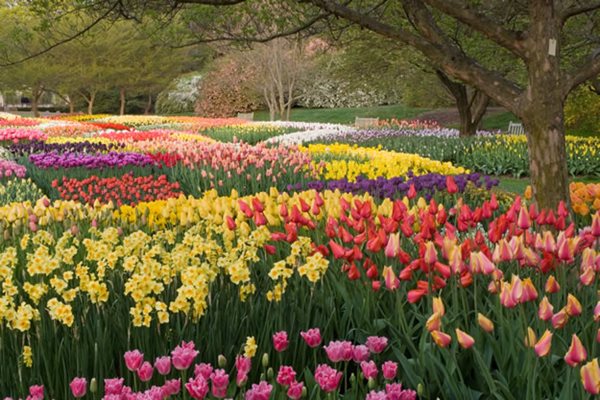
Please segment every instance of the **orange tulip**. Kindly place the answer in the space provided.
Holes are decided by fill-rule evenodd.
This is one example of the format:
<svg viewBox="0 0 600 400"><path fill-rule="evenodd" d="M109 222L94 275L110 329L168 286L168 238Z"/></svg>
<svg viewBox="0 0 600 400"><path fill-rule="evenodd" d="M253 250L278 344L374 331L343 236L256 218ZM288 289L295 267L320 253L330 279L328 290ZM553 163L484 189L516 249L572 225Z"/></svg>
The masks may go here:
<svg viewBox="0 0 600 400"><path fill-rule="evenodd" d="M439 347L444 348L448 346L451 342L451 336L445 333L438 330L436 330L430 333L434 341Z"/></svg>
<svg viewBox="0 0 600 400"><path fill-rule="evenodd" d="M426 322L426 329L430 332L436 331L440 330L441 326L441 315L438 313L433 313L428 319Z"/></svg>
<svg viewBox="0 0 600 400"><path fill-rule="evenodd" d="M585 360L587 357L587 352L585 348L576 334L573 334L571 344L567 352L564 357L565 362L572 367L574 367Z"/></svg>
<svg viewBox="0 0 600 400"><path fill-rule="evenodd" d="M535 345L534 349L538 357L543 357L545 356L550 352L552 339L552 333L548 330L546 330Z"/></svg>
<svg viewBox="0 0 600 400"><path fill-rule="evenodd" d="M463 349L467 349L471 348L474 344L475 342L473 337L461 330L457 328L455 330L457 338L457 340L459 344Z"/></svg>
<svg viewBox="0 0 600 400"><path fill-rule="evenodd" d="M582 307L580 303L577 298L573 295L569 293L567 300L567 304L565 307L566 312L571 316L577 316L581 314L582 312Z"/></svg>
<svg viewBox="0 0 600 400"><path fill-rule="evenodd" d="M560 286L553 275L550 275L547 280L545 286L545 291L548 293L556 293L560 290Z"/></svg>
<svg viewBox="0 0 600 400"><path fill-rule="evenodd" d="M439 313L441 317L445 315L445 308L442 299L439 297L433 297L432 301L433 301L432 307L434 313Z"/></svg>
<svg viewBox="0 0 600 400"><path fill-rule="evenodd" d="M569 317L569 315L566 311L564 307L557 313L553 315L552 320L552 324L555 329L560 329L564 327L568 321Z"/></svg>
<svg viewBox="0 0 600 400"><path fill-rule="evenodd" d="M545 296L540 303L538 311L538 315L541 320L546 321L552 319L553 315L553 307L546 296Z"/></svg>
<svg viewBox="0 0 600 400"><path fill-rule="evenodd" d="M478 323L482 329L488 333L489 333L493 332L494 328L494 326L493 322L482 314L478 312Z"/></svg>

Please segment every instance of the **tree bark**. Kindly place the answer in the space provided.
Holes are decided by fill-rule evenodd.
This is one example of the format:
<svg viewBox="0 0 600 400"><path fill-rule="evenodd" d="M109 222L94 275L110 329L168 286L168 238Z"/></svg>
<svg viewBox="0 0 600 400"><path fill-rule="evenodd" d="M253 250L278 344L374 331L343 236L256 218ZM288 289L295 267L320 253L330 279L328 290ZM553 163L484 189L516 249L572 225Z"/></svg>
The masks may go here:
<svg viewBox="0 0 600 400"><path fill-rule="evenodd" d="M120 88L120 115L124 115L125 114L126 98L126 93L125 88Z"/></svg>
<svg viewBox="0 0 600 400"><path fill-rule="evenodd" d="M478 89L472 89L470 94L467 85L460 82L454 81L448 77L445 73L440 70L436 70L436 74L449 93L454 97L455 103L459 114L460 124L459 133L460 137L466 137L475 136L487 109L491 98Z"/></svg>
<svg viewBox="0 0 600 400"><path fill-rule="evenodd" d="M44 91L43 85L35 84L32 90L31 109L31 110L35 118L40 116L39 107L39 101Z"/></svg>
<svg viewBox="0 0 600 400"><path fill-rule="evenodd" d="M90 94L89 98L86 98L86 100L88 104L87 113L90 115L92 115L96 96L97 92L97 90L92 90L90 93Z"/></svg>
<svg viewBox="0 0 600 400"><path fill-rule="evenodd" d="M148 97L148 101L145 108L144 113L144 115L149 115L152 110L153 103L153 99L151 94L149 94Z"/></svg>

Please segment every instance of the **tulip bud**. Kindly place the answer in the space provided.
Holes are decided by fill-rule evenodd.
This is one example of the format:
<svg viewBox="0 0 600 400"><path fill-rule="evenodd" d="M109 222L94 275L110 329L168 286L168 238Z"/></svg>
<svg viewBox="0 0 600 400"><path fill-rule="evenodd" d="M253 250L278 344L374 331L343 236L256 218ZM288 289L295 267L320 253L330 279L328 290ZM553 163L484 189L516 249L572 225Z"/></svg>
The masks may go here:
<svg viewBox="0 0 600 400"><path fill-rule="evenodd" d="M368 381L368 388L372 390L373 388L374 390L377 385L376 382L373 378L369 378Z"/></svg>
<svg viewBox="0 0 600 400"><path fill-rule="evenodd" d="M302 398L306 398L307 396L307 387L305 386L303 386L302 391Z"/></svg>
<svg viewBox="0 0 600 400"><path fill-rule="evenodd" d="M352 373L349 380L352 387L353 386L356 384L356 377L354 373Z"/></svg>
<svg viewBox="0 0 600 400"><path fill-rule="evenodd" d="M96 393L98 389L98 384L96 378L92 378L90 382L90 386L89 391L92 393Z"/></svg>
<svg viewBox="0 0 600 400"><path fill-rule="evenodd" d="M262 357L262 364L263 368L267 368L269 365L269 357L268 353L264 353Z"/></svg>
<svg viewBox="0 0 600 400"><path fill-rule="evenodd" d="M218 366L221 368L225 368L227 365L227 360L225 356L221 354L218 357Z"/></svg>
<svg viewBox="0 0 600 400"><path fill-rule="evenodd" d="M417 386L417 393L419 397L423 396L424 392L424 387L422 383L419 383Z"/></svg>
<svg viewBox="0 0 600 400"><path fill-rule="evenodd" d="M260 375L260 379L261 381L265 380L265 373L261 373Z"/></svg>
<svg viewBox="0 0 600 400"><path fill-rule="evenodd" d="M269 367L267 371L267 378L268 380L272 380L274 377L274 371L272 367Z"/></svg>

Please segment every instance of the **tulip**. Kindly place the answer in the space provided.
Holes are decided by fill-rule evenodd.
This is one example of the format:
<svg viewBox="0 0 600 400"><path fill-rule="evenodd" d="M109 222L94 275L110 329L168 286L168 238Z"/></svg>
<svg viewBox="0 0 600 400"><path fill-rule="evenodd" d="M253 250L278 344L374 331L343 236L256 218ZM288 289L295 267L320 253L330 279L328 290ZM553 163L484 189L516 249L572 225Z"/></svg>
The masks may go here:
<svg viewBox="0 0 600 400"><path fill-rule="evenodd" d="M388 343L388 341L387 337L369 336L366 341L366 343L365 343L371 352L375 354L381 353L384 350Z"/></svg>
<svg viewBox="0 0 600 400"><path fill-rule="evenodd" d="M390 258L394 258L394 257L398 256L400 249L400 240L399 233L395 233L390 235L385 249L385 255Z"/></svg>
<svg viewBox="0 0 600 400"><path fill-rule="evenodd" d="M280 385L285 386L291 385L295 381L296 373L292 367L283 365L285 366L280 366L277 376L276 380Z"/></svg>
<svg viewBox="0 0 600 400"><path fill-rule="evenodd" d="M75 398L80 398L85 396L87 391L87 382L86 378L82 378L78 377L79 378L74 378L69 385L72 393Z"/></svg>
<svg viewBox="0 0 600 400"><path fill-rule="evenodd" d="M587 352L585 348L576 334L573 334L571 343L569 348L567 352L564 357L565 362L572 367L573 367L582 362L587 358Z"/></svg>
<svg viewBox="0 0 600 400"><path fill-rule="evenodd" d="M587 392L593 395L597 395L600 394L600 367L596 358L581 367L580 372L581 379L584 387Z"/></svg>
<svg viewBox="0 0 600 400"><path fill-rule="evenodd" d="M128 351L124 354L124 358L126 366L130 371L134 372L138 370L139 369L143 362L143 353L142 353L138 350L134 350L132 351Z"/></svg>
<svg viewBox="0 0 600 400"><path fill-rule="evenodd" d="M163 356L165 357L160 357L155 359L155 361L154 365L160 375L167 375L170 373L171 369L171 360L169 356Z"/></svg>
<svg viewBox="0 0 600 400"><path fill-rule="evenodd" d="M327 365L321 364L315 369L314 377L316 381L322 390L328 393L332 392L336 390L342 377L342 373Z"/></svg>
<svg viewBox="0 0 600 400"><path fill-rule="evenodd" d="M433 307L433 312L436 313L440 314L440 316L444 316L445 312L444 304L443 303L441 298L439 297L433 297L432 301Z"/></svg>
<svg viewBox="0 0 600 400"><path fill-rule="evenodd" d="M390 381L394 379L396 377L397 373L398 365L396 362L391 361L387 361L382 364L382 372L385 379Z"/></svg>
<svg viewBox="0 0 600 400"><path fill-rule="evenodd" d="M451 339L450 335L447 334L438 330L431 332L431 335L434 341L439 347L443 348L447 347L450 343Z"/></svg>
<svg viewBox="0 0 600 400"><path fill-rule="evenodd" d="M555 329L560 329L564 327L568 321L569 317L569 315L566 311L564 307L557 313L553 315L552 320L552 324Z"/></svg>
<svg viewBox="0 0 600 400"><path fill-rule="evenodd" d="M580 303L577 298L573 295L572 294L568 294L567 300L567 304L565 307L566 312L570 316L577 316L581 314L582 312L582 307Z"/></svg>
<svg viewBox="0 0 600 400"><path fill-rule="evenodd" d="M438 313L433 313L428 319L426 322L426 329L430 332L437 331L435 330L440 330L441 326L441 315Z"/></svg>
<svg viewBox="0 0 600 400"><path fill-rule="evenodd" d="M300 334L301 336L309 347L314 348L319 346L322 340L319 328L313 328L306 331L301 332Z"/></svg>
<svg viewBox="0 0 600 400"><path fill-rule="evenodd" d="M226 397L229 383L229 376L223 369L219 369L214 371L211 375L210 379L212 383L212 395L217 398L222 398Z"/></svg>
<svg viewBox="0 0 600 400"><path fill-rule="evenodd" d="M546 321L550 320L553 316L553 307L546 296L545 295L539 305L538 313L538 317L542 320Z"/></svg>
<svg viewBox="0 0 600 400"><path fill-rule="evenodd" d="M283 331L282 331L275 333L272 337L274 347L277 352L281 352L287 349L289 342L287 332Z"/></svg>
<svg viewBox="0 0 600 400"><path fill-rule="evenodd" d="M386 265L383 269L383 274L386 288L392 291L398 289L400 282L398 278L396 276L392 268L387 266Z"/></svg>
<svg viewBox="0 0 600 400"><path fill-rule="evenodd" d="M287 394L288 397L293 400L298 400L303 397L304 388L304 384L301 382L297 382L295 381L290 384L288 389Z"/></svg>
<svg viewBox="0 0 600 400"><path fill-rule="evenodd" d="M556 293L560 290L560 286L553 275L550 275L547 280L545 286L545 291L548 293Z"/></svg>
<svg viewBox="0 0 600 400"><path fill-rule="evenodd" d="M550 352L552 339L552 333L548 330L546 330L535 345L534 349L538 357L543 357L545 356Z"/></svg>
<svg viewBox="0 0 600 400"><path fill-rule="evenodd" d="M455 330L457 338L457 340L459 344L463 349L467 349L471 348L474 344L475 343L474 338L463 331L457 328Z"/></svg>
<svg viewBox="0 0 600 400"><path fill-rule="evenodd" d="M531 327L527 327L527 335L525 339L524 343L526 347L534 348L535 345L537 341L536 335L534 331Z"/></svg>
<svg viewBox="0 0 600 400"><path fill-rule="evenodd" d="M192 398L198 400L203 400L207 395L209 391L209 386L207 381L201 376L197 376L194 378L190 378L190 380L186 383L185 387Z"/></svg>
<svg viewBox="0 0 600 400"><path fill-rule="evenodd" d="M493 332L494 328L494 326L493 322L482 314L478 312L477 320L478 318L478 323L482 329L488 333L489 333Z"/></svg>
<svg viewBox="0 0 600 400"><path fill-rule="evenodd" d="M140 367L137 371L138 376L141 381L143 382L147 382L152 379L153 372L153 368L149 361L145 361Z"/></svg>
<svg viewBox="0 0 600 400"><path fill-rule="evenodd" d="M199 352L195 348L194 342L187 342L189 343L183 342L178 346L171 352L171 356L173 367L178 370L184 370L188 369Z"/></svg>
<svg viewBox="0 0 600 400"><path fill-rule="evenodd" d="M423 259L427 264L432 265L438 260L438 256L433 242L427 242L425 245L425 250L424 254Z"/></svg>
<svg viewBox="0 0 600 400"><path fill-rule="evenodd" d="M365 378L368 379L376 379L376 378L378 374L378 370L376 365L374 361L363 361L360 363L360 367L362 371Z"/></svg>

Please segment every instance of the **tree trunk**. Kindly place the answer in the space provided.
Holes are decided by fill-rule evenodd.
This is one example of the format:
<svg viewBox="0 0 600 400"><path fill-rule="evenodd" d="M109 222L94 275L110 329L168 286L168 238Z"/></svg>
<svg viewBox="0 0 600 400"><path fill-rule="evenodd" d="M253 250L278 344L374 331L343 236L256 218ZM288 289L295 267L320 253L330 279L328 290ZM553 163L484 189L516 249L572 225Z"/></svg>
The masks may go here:
<svg viewBox="0 0 600 400"><path fill-rule="evenodd" d="M96 92L95 90L90 92L90 96L87 100L88 104L87 114L92 115L97 91Z"/></svg>
<svg viewBox="0 0 600 400"><path fill-rule="evenodd" d="M555 209L560 201L566 201L568 205L569 192L566 144L564 129L563 104L548 98L549 102L532 105L531 109L532 115L524 115L522 119L527 135L531 181L535 198L540 209Z"/></svg>
<svg viewBox="0 0 600 400"><path fill-rule="evenodd" d="M144 115L149 115L152 110L153 103L152 94L148 95L148 101L145 108L144 113Z"/></svg>
<svg viewBox="0 0 600 400"><path fill-rule="evenodd" d="M469 95L468 87L463 83L451 80L447 75L440 70L436 70L436 74L449 93L454 97L460 120L460 126L459 133L460 137L464 137L475 136L480 125L482 119L485 114L490 101L489 97L481 91L477 89L471 89L472 93Z"/></svg>
<svg viewBox="0 0 600 400"><path fill-rule="evenodd" d="M39 101L44 91L44 87L37 84L32 88L31 110L35 118L40 116L39 109Z"/></svg>
<svg viewBox="0 0 600 400"><path fill-rule="evenodd" d="M124 115L125 114L126 98L126 92L124 88L121 88L120 91L120 115Z"/></svg>

